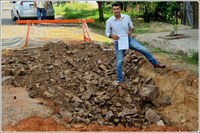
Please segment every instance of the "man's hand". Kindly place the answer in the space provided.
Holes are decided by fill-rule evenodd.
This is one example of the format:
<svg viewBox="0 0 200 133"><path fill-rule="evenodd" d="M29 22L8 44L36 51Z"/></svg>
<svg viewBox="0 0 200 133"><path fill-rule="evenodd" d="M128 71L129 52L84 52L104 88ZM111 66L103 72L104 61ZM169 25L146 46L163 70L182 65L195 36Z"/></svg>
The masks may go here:
<svg viewBox="0 0 200 133"><path fill-rule="evenodd" d="M118 40L120 38L115 34L111 34L110 37L111 38L115 40Z"/></svg>
<svg viewBox="0 0 200 133"><path fill-rule="evenodd" d="M129 31L128 34L128 36L131 36L132 35L132 31Z"/></svg>
<svg viewBox="0 0 200 133"><path fill-rule="evenodd" d="M131 29L130 27L128 34L128 36L131 36L133 31L132 27Z"/></svg>

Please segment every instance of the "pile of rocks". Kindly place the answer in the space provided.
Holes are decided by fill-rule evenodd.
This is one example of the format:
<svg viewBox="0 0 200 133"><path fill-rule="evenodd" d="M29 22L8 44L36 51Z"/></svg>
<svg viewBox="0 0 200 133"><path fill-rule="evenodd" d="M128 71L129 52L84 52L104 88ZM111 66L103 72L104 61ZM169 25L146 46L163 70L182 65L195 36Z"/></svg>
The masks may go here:
<svg viewBox="0 0 200 133"><path fill-rule="evenodd" d="M5 85L11 84L15 86L27 87L30 97L35 98L40 98L53 100L55 104L61 108L57 115L68 123L83 123L87 124L94 123L98 123L104 125L115 125L122 124L126 126L142 127L143 126L158 122L162 124L164 123L160 121L161 116L157 114L157 112L151 109L155 100L158 95L158 87L155 86L151 77L146 78L138 74L138 70L142 63L146 61L143 57L136 55L136 53L132 51L128 51L124 63L124 67L126 84L121 86L115 86L112 81L116 80L115 65L115 55L113 49L108 46L104 46L95 44L85 43L79 45L67 44L63 42L58 42L56 43L48 43L43 47L20 50L13 50L7 55L3 55L2 60L2 70L3 80L2 84Z"/></svg>

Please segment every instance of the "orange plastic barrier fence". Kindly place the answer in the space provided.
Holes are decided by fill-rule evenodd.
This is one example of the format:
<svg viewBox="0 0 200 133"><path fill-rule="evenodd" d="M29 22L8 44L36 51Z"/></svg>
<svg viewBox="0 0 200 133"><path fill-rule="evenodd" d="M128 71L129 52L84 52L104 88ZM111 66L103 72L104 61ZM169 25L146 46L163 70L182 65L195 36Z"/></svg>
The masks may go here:
<svg viewBox="0 0 200 133"><path fill-rule="evenodd" d="M85 21L87 23L94 22L94 19L68 19L66 20L17 20L16 23L19 24L35 23L39 24L40 23L82 23L82 21Z"/></svg>
<svg viewBox="0 0 200 133"><path fill-rule="evenodd" d="M88 28L87 23L94 22L94 19L68 19L66 20L17 20L16 23L19 24L27 24L28 28L25 42L24 47L25 49L27 46L28 40L30 32L30 25L33 24L51 23L59 23L57 24L62 23L82 23L83 35L84 42L85 41L92 41L91 37L90 37Z"/></svg>

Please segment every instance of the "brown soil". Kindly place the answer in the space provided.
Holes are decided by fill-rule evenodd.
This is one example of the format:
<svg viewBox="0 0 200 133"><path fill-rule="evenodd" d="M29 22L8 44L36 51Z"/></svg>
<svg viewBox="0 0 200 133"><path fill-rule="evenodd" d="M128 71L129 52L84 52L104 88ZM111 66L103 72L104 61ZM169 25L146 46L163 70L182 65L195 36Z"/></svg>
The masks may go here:
<svg viewBox="0 0 200 133"><path fill-rule="evenodd" d="M162 126L151 125L151 126L142 130L140 129L135 128L125 127L121 125L117 126L101 126L94 124L87 125L83 124L77 124L65 126L62 125L57 123L54 119L50 118L43 118L35 116L33 116L19 122L14 126L5 128L4 132L5 131L44 131L42 132L51 131L82 131L80 132L89 131L111 131L109 132L118 131L123 131L127 132L138 131L187 131L187 129L181 128L183 129L179 129L175 127L165 126L164 127Z"/></svg>
<svg viewBox="0 0 200 133"><path fill-rule="evenodd" d="M108 47L97 46L92 44L71 45L63 44L61 41L56 44L50 44L43 46L45 47L23 50L6 50L3 52L2 65L3 65L2 70L3 76L13 76L14 80L11 84L17 87L25 87L28 91L30 97L43 99L41 103L53 110L52 116L49 116L45 118L36 116L35 114L29 117L24 118L13 125L9 124L3 127L4 131L185 131L189 130L194 131L198 131L198 77L192 74L183 68L180 68L178 64L165 57L158 55L154 55L158 60L168 65L167 68L162 70L156 69L156 73L150 64L143 58L139 64L139 77L141 78L140 82L141 82L149 77L153 78L153 84L159 87L159 93L158 100L162 99L163 96L167 95L171 97L171 105L156 108L151 104L143 104L141 100L137 101L142 105L146 107L141 107L144 111L147 106L148 107L156 109L161 114L166 125L164 126L157 126L154 124L147 125L145 121L141 126L126 127L120 123L116 126L101 126L94 122L88 124L84 123L68 123L66 119L55 119L55 116L59 113L61 108L67 107L63 109L74 109L72 106L67 104L67 99L63 98L59 91L50 89L54 94L45 93L48 87L55 86L59 89L59 85L63 88L68 89L74 93L78 93L72 89L76 89L77 85L85 87L87 80L78 80L79 75L75 75L77 70L83 75L89 76L87 72L92 70L101 74L103 73L104 79L101 81L104 85L101 91L106 89L110 93L115 93L108 88L113 88L109 81L115 80L115 73L111 73L111 77L107 77L105 71L109 70L108 72L113 70L114 66L114 55L113 51L109 52L110 51L105 52L103 49ZM71 71L65 71L68 77L73 76L77 76L77 79L73 79L73 81L68 84L62 82L63 76L60 71L67 69ZM99 64L94 63L94 61L102 60L104 66L99 71ZM128 88L131 88L130 82L136 77L126 77L128 86ZM62 93L66 94L66 90L61 89ZM43 83L43 88L38 89L36 86L42 86ZM125 90L124 93L130 93L130 90ZM120 95L117 95L119 99L124 97ZM36 70L42 67L41 72ZM128 51L127 55L131 55L132 53ZM83 94L75 94L80 97ZM129 106L125 102L123 106ZM61 80L55 81L55 80L60 78L61 75ZM137 53L133 53L139 56L142 56ZM59 83L57 84L52 84L52 82ZM7 88L4 85L3 90ZM13 68L13 63L16 66ZM60 69L53 69L57 67ZM61 61L60 63L57 59ZM136 95L135 97L140 97Z"/></svg>

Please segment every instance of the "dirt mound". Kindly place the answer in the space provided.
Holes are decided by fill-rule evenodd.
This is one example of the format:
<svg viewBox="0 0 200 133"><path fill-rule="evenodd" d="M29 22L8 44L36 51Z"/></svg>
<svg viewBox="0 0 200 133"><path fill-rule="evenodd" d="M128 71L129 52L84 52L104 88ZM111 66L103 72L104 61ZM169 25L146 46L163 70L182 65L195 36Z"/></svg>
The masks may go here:
<svg viewBox="0 0 200 133"><path fill-rule="evenodd" d="M98 124L102 126L115 126L122 125L126 127L134 127L138 129L144 129L154 123L161 126L174 124L162 116L159 112L157 108L170 105L171 103L171 98L170 96L163 98L161 103L157 98L159 94L159 87L155 85L155 81L150 77L145 77L138 73L143 64L147 62L144 58L137 53L132 51L128 51L124 63L126 84L121 86L116 86L113 82L116 76L115 69L115 57L113 48L105 46L87 43L83 43L79 45L66 44L62 42L52 43L47 44L43 47L21 50L8 51L7 54L3 54L2 63L3 85L11 84L17 87L26 87L31 98L41 98L52 102L51 106L54 110L54 116L65 125L72 125L81 123L86 125L94 124ZM157 71L161 75L171 72L169 68ZM50 106L45 100L42 105Z"/></svg>

